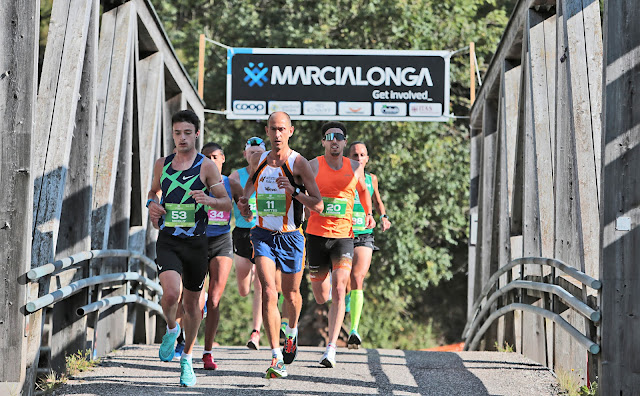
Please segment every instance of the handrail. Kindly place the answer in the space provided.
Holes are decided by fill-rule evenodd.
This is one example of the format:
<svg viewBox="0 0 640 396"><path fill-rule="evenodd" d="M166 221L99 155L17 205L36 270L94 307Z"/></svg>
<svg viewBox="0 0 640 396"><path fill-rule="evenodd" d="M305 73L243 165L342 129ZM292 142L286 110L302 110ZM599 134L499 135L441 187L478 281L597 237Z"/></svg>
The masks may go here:
<svg viewBox="0 0 640 396"><path fill-rule="evenodd" d="M463 339L467 339L468 335L473 333L478 325L479 321L489 310L494 301L501 296L514 289L519 288L548 292L554 294L560 298L571 307L581 314L595 323L599 322L601 318L601 313L593 309L579 299L572 295L563 288L557 285L521 280L517 280L511 282L494 292L487 300L483 306L482 310L474 317L470 327L468 327L467 332L463 333Z"/></svg>
<svg viewBox="0 0 640 396"><path fill-rule="evenodd" d="M602 286L602 282L568 265L560 260L548 258L536 257L523 257L511 261L506 265L497 270L488 280L478 297L475 301L462 334L467 334L468 328L475 317L475 314L483 299L487 296L497 279L502 275L513 268L519 265L531 264L538 265L548 265L567 273L575 279L592 288L598 291Z"/></svg>
<svg viewBox="0 0 640 396"><path fill-rule="evenodd" d="M98 250L84 251L39 267L34 268L27 272L27 278L32 281L33 281L50 274L57 270L70 267L75 264L88 260L96 258L119 257L127 257L140 260L145 264L155 269L155 264L153 260L142 254L128 250L114 249L107 249L105 250Z"/></svg>
<svg viewBox="0 0 640 396"><path fill-rule="evenodd" d="M519 310L531 312L539 315L551 320L566 331L570 335L583 346L592 354L598 354L600 350L600 346L589 339L571 325L560 315L538 307L520 303L513 303L497 310L489 316L480 329L476 334L470 344L468 341L465 343L464 350L475 350L481 338L491 325L497 318L515 310Z"/></svg>
<svg viewBox="0 0 640 396"><path fill-rule="evenodd" d="M162 295L162 289L160 285L143 276L138 273L130 272L119 273L100 275L89 278L81 279L71 283L67 286L47 294L35 300L31 301L26 304L26 309L28 313L32 313L47 306L79 292L83 288L94 285L104 283L127 280L140 282L151 290L155 291L158 295Z"/></svg>
<svg viewBox="0 0 640 396"><path fill-rule="evenodd" d="M109 297L83 306L76 310L77 315L82 316L100 309L116 305L120 305L128 303L137 303L159 313L164 316L163 311L161 306L138 295L133 294L131 295Z"/></svg>

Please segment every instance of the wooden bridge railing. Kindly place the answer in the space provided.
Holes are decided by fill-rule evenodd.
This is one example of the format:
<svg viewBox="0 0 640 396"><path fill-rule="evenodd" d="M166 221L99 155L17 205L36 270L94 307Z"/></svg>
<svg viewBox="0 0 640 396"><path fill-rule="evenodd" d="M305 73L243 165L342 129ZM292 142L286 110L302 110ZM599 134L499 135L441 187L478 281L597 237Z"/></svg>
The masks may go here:
<svg viewBox="0 0 640 396"><path fill-rule="evenodd" d="M471 113L471 167L468 314L473 322L475 318L482 289L501 290L485 309L490 321L498 317L495 324L484 323L486 332L479 347L489 349L507 342L514 345L517 351L553 369L581 373L584 382L598 380L601 394L634 394L640 386L640 352L640 272L637 264L640 257L640 86L640 9L634 0L605 1L603 10L598 0L519 0L487 72ZM529 262L505 270L495 285L489 281L492 275L522 257L546 257L565 262L602 283L600 291L576 281L563 272ZM601 315L600 323L596 323L549 293L529 287L520 288L517 297L505 291L508 286L543 282L556 285ZM598 355L592 354L553 322L558 317L602 349Z"/></svg>
<svg viewBox="0 0 640 396"><path fill-rule="evenodd" d="M32 393L43 331L51 337L52 366L60 372L64 367L64 356L87 347L87 328L97 327L110 329L99 334L97 356L128 342L153 342L156 315L123 306L114 307L88 320L75 314L77 308L107 297L125 296L127 284L85 290L56 303L44 315L41 310L28 315L26 303L84 278L130 271L127 258L115 257L93 260L33 282L28 282L27 273L57 259L90 250L123 249L153 258L155 234L147 219L146 195L150 187L153 160L173 150L170 120L173 112L190 107L203 121L204 105L178 59L149 0L53 0L51 15L42 67L38 70L40 11L38 1L7 1L0 8L0 114L5 124L0 135L0 181L4 189L0 199L0 273L5 280L0 285L0 355L18 364L0 364L0 392ZM155 269L147 269L146 276L153 279ZM140 297L150 299L147 290Z"/></svg>

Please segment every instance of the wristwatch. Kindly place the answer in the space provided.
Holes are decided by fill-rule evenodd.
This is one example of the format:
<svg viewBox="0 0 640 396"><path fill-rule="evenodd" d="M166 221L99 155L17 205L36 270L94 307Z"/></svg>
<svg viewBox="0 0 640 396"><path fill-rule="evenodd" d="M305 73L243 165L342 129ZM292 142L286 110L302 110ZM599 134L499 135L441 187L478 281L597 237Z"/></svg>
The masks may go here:
<svg viewBox="0 0 640 396"><path fill-rule="evenodd" d="M382 218L390 219L389 218L387 214L384 214L380 216L380 220L382 220Z"/></svg>
<svg viewBox="0 0 640 396"><path fill-rule="evenodd" d="M301 192L300 188L296 188L292 194L291 195L292 197L296 197Z"/></svg>
<svg viewBox="0 0 640 396"><path fill-rule="evenodd" d="M151 202L155 202L155 200L153 199L148 199L148 201L146 203L146 207L148 208Z"/></svg>

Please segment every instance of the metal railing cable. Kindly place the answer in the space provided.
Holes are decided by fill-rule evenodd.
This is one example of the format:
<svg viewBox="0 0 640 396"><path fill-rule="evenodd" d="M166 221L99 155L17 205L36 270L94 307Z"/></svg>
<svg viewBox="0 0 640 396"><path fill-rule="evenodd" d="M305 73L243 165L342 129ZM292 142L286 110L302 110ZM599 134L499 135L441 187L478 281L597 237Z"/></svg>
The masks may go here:
<svg viewBox="0 0 640 396"><path fill-rule="evenodd" d="M82 316L100 309L116 305L120 305L128 303L136 303L144 306L150 309L150 310L158 312L160 315L164 316L161 306L138 295L127 295L123 296L118 296L110 297L82 306L76 310L77 315Z"/></svg>

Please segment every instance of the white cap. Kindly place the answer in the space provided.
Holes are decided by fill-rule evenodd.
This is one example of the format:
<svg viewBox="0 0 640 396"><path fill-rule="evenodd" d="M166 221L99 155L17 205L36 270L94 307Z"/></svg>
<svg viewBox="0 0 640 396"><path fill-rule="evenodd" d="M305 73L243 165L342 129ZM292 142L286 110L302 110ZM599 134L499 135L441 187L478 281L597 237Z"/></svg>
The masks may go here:
<svg viewBox="0 0 640 396"><path fill-rule="evenodd" d="M265 143L263 139L259 137L252 137L246 141L245 150L249 148L254 146L258 146L262 148L262 149L266 151L266 148Z"/></svg>

